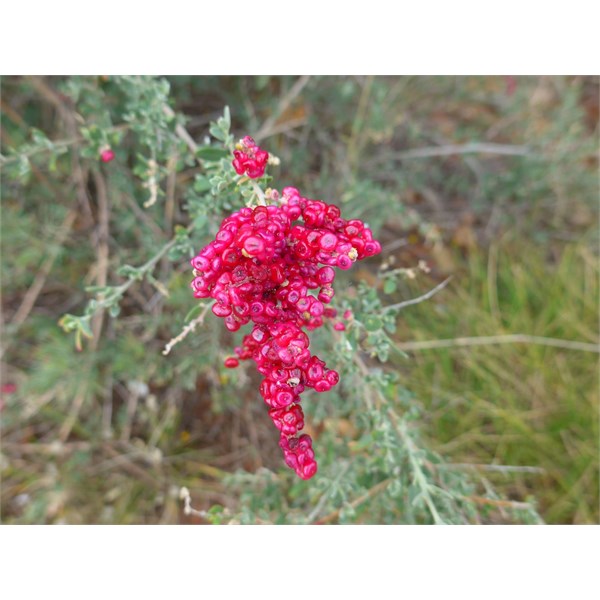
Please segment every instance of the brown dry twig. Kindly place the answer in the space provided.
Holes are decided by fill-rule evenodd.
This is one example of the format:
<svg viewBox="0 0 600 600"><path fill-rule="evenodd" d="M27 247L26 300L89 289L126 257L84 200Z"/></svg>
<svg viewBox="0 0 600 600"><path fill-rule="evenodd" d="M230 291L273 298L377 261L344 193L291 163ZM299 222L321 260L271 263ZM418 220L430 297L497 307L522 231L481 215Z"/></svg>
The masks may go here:
<svg viewBox="0 0 600 600"><path fill-rule="evenodd" d="M452 277L450 276L442 282L432 289L426 293L416 298L405 301L384 307L384 311L400 310L408 306L420 303L430 298L445 287L451 281Z"/></svg>
<svg viewBox="0 0 600 600"><path fill-rule="evenodd" d="M490 143L482 143L475 142L464 144L451 144L445 145L412 149L400 152L385 155L386 159L392 158L400 160L447 156L471 154L487 154L511 156L528 156L532 155L531 149L526 146L513 145ZM372 160L373 164L380 160Z"/></svg>
<svg viewBox="0 0 600 600"><path fill-rule="evenodd" d="M253 136L256 141L260 141L265 138L273 134L272 130L276 124L278 119L285 111L300 93L310 80L310 76L304 75L297 79L286 95L282 97L277 108L265 121L256 134Z"/></svg>
<svg viewBox="0 0 600 600"><path fill-rule="evenodd" d="M63 221L52 244L46 258L35 277L33 283L27 291L19 307L12 318L10 324L18 328L27 318L35 303L57 258L60 251L68 236L77 215L76 210L70 210Z"/></svg>
<svg viewBox="0 0 600 600"><path fill-rule="evenodd" d="M180 124L176 124L175 130L177 134L186 144L192 153L197 154L198 146L192 137L186 129ZM171 118L175 117L175 113L168 105L164 105L163 110L164 114Z"/></svg>
<svg viewBox="0 0 600 600"><path fill-rule="evenodd" d="M493 506L499 508L510 508L522 510L531 510L535 508L527 502L523 502L507 500L494 499L477 496L465 496L464 499L475 504Z"/></svg>
<svg viewBox="0 0 600 600"><path fill-rule="evenodd" d="M171 339L166 345L162 353L165 356L169 354L173 347L184 339L190 333L194 331L197 326L202 324L209 309L212 306L213 302L209 302L204 307L202 311L198 316L185 326L181 332L176 337Z"/></svg>

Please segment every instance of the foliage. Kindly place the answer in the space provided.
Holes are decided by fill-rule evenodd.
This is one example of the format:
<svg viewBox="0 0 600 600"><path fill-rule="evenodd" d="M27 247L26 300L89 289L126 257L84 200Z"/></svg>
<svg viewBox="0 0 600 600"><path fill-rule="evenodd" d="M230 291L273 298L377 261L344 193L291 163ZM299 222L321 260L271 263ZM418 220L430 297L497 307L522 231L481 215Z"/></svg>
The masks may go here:
<svg viewBox="0 0 600 600"><path fill-rule="evenodd" d="M595 451L590 353L583 368L573 353L528 346L520 358L550 386L560 370L562 386L550 405L508 374L517 349L491 348L480 365L468 351L409 355L401 351L403 340L513 332L597 342L597 282L593 190L597 190L589 92L590 80L523 78L509 95L503 78L70 77L62 78L2 78L2 194L3 382L15 382L18 391L2 396L2 516L6 523L164 523L198 521L216 523L464 523L596 521ZM335 308L353 311L345 331L315 331L316 350L343 375L339 386L322 397L312 394L303 402L320 460L318 477L304 483L285 468L251 366L229 371L221 363L242 334L231 335L191 296L189 258L214 235L224 215L253 200L257 188L230 167L233 142L248 133L280 160L276 179L298 187L305 196L339 202L346 216L365 220L384 242L384 256L341 278ZM493 479L484 468L534 465L550 469L542 454L561 464L544 479L551 493L507 470ZM506 261L497 266L498 287L488 287L490 268L484 252L502 238ZM412 307L402 303L439 284L450 271L455 279L431 300ZM194 509L184 514L178 490L188 487ZM475 151L438 154L442 148L473 143ZM104 165L98 157L109 146L116 158ZM543 367L550 355L558 365L546 374ZM545 246L534 257L530 239Z"/></svg>

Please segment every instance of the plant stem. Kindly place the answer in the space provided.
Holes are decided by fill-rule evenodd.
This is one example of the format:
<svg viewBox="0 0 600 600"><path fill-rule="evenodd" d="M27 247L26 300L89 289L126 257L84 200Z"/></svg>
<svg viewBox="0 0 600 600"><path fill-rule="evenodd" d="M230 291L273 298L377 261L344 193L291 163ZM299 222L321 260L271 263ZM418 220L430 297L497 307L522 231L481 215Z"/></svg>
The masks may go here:
<svg viewBox="0 0 600 600"><path fill-rule="evenodd" d="M408 351L447 348L516 343L534 344L554 347L572 350L600 353L600 345L598 344L528 335L526 334L508 334L506 335L470 337L463 337L447 339L418 341L401 343L395 346L401 350Z"/></svg>
<svg viewBox="0 0 600 600"><path fill-rule="evenodd" d="M430 298L445 287L451 281L452 277L450 276L442 282L432 289L426 293L416 298L391 305L383 308L384 312L396 310L401 310L406 307L412 305L417 304L426 300Z"/></svg>
<svg viewBox="0 0 600 600"><path fill-rule="evenodd" d="M250 183L256 195L258 205L262 206L266 206L265 194L258 184L254 181L250 181Z"/></svg>
<svg viewBox="0 0 600 600"><path fill-rule="evenodd" d="M422 464L417 455L419 450L414 443L407 430L405 421L398 423L394 412L390 408L388 412L394 423L396 429L405 445L413 472L413 479L420 489L424 500L434 520L434 524L446 524L439 515L429 491L431 487L424 474L422 468Z"/></svg>

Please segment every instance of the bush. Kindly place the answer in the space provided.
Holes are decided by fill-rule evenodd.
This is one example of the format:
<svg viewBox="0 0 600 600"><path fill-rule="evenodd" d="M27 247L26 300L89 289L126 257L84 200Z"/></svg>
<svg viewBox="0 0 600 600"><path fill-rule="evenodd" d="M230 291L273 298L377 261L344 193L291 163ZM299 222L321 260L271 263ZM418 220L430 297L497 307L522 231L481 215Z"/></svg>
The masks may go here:
<svg viewBox="0 0 600 600"><path fill-rule="evenodd" d="M412 112L435 114L434 107L416 104L428 91L430 106L451 92L457 112L474 93L496 94L497 111L510 113L502 94L472 80L454 90L455 80L431 79L416 82L411 92L415 105L396 112L397 99L404 96L409 79L362 78L246 78L69 77L65 78L4 78L2 173L2 273L5 320L5 366L3 403L3 512L6 522L133 523L211 522L272 523L460 523L541 522L534 496L510 497L472 469L443 458L430 435L430 411L411 389L397 326L414 299L434 287L443 299L444 270L434 252L445 246L443 232L418 205L437 200L430 186L442 185L447 199L467 195L476 214L487 214L489 197L532 211L526 200L545 191L548 165L522 144L504 151L515 169L482 171L476 160L430 167L406 153L400 170L395 145L405 147L432 135ZM303 405L319 463L318 475L304 482L284 466L275 431L259 393L259 376L251 363L227 370L222 364L249 329L231 334L192 294L190 259L215 236L224 217L288 184L299 188L303 195L339 205L345 218L365 220L383 244L383 252L338 275L333 305L339 316L351 310L344 329L330 324L311 333L312 350L340 373L340 383L325 394L306 392ZM258 181L236 173L231 164L235 139L251 134L277 160ZM394 260L405 239L427 252L399 263ZM424 321L435 321L445 303L423 302L418 309ZM522 189L524 162L541 173L530 190ZM589 193L594 179L573 176L560 182ZM580 147L577 156L560 151L552 160L581 160L588 150ZM562 125L543 134L559 143ZM468 141L474 132L466 126L457 137ZM485 104L478 103L478 120L486 122ZM584 127L578 116L570 127ZM556 230L556 220L544 231Z"/></svg>

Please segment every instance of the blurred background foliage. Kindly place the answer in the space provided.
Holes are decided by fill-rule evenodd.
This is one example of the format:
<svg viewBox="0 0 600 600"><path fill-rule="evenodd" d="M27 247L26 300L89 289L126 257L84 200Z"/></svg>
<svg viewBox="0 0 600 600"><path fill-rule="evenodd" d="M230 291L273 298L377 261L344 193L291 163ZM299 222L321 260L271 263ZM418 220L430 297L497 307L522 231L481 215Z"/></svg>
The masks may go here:
<svg viewBox="0 0 600 600"><path fill-rule="evenodd" d="M598 523L598 86L597 77L103 77L1 78L2 270L1 510L4 523L431 523ZM281 162L270 170L275 188L294 184L306 196L340 204L346 218L364 218L383 242L383 254L338 277L337 308L353 308L356 320L342 335L322 330L313 334L315 351L342 374L342 383L333 392L303 400L321 469L311 482L298 481L283 465L276 434L258 392L258 379L251 364L230 372L221 366L236 340L212 314L165 357L163 347L183 329L194 306L187 258L210 240L225 213L242 205L220 142L227 142L229 125L220 117L228 105L235 139L249 133ZM398 307L447 280L451 282L426 301ZM188 487L194 511L184 511L180 488ZM102 165L99 154L110 145L116 160Z"/></svg>

